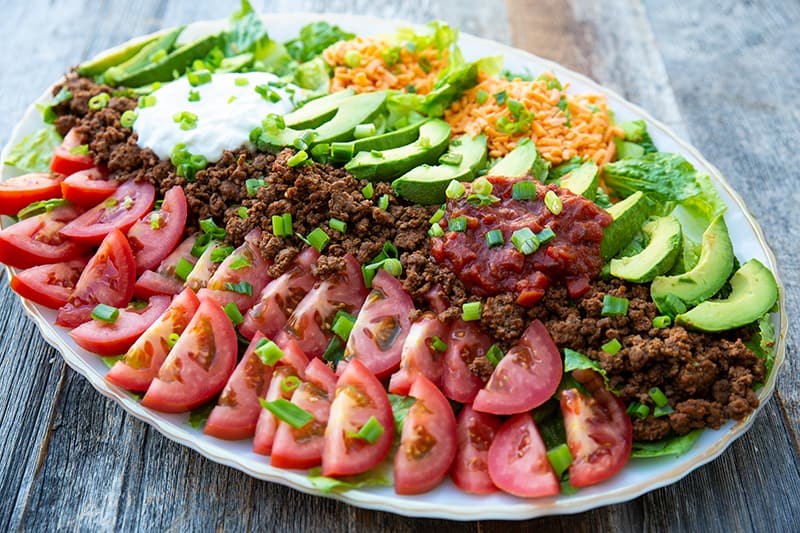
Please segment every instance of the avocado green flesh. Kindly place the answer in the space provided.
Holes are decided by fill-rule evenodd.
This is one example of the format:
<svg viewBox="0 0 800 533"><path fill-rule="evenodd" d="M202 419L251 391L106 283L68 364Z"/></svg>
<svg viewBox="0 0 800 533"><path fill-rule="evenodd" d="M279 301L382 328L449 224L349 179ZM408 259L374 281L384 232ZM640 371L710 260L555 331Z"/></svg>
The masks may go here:
<svg viewBox="0 0 800 533"><path fill-rule="evenodd" d="M342 101L356 94L351 88L345 90L336 92L326 96L312 100L306 103L294 111L284 116L285 125L290 128L299 129L315 128L331 118L335 113Z"/></svg>
<svg viewBox="0 0 800 533"><path fill-rule="evenodd" d="M757 320L773 307L778 297L777 283L771 271L756 259L751 259L733 274L730 282L732 290L727 298L719 300L709 300L701 303L686 313L676 316L675 323L694 329L710 332L723 331L743 326Z"/></svg>
<svg viewBox="0 0 800 533"><path fill-rule="evenodd" d="M604 230L603 239L601 245L601 255L604 261L611 259L628 244L640 229L647 215L648 208L646 199L642 191L638 191L627 198L615 204L607 210L613 220Z"/></svg>
<svg viewBox="0 0 800 533"><path fill-rule="evenodd" d="M700 256L696 265L686 273L674 276L659 276L654 279L651 285L651 295L658 308L663 312L669 309L666 303L666 298L671 294L681 300L689 307L696 305L714 295L725 283L733 270L734 256L732 244L722 215L718 215L703 233Z"/></svg>
<svg viewBox="0 0 800 533"><path fill-rule="evenodd" d="M477 169L482 167L486 160L486 137L482 133L473 139L468 135L463 135L450 145L448 153L461 155L461 162L457 165L440 164L435 166L422 165L414 168L393 182L393 188L401 197L418 204L426 205L442 203L446 200L445 191L452 180L467 181L473 178Z"/></svg>
<svg viewBox="0 0 800 533"><path fill-rule="evenodd" d="M533 142L520 142L514 149L496 163L493 167L489 169L488 174L493 176L516 177L523 177L528 175L534 163L538 157L538 152Z"/></svg>
<svg viewBox="0 0 800 533"><path fill-rule="evenodd" d="M191 65L194 60L204 57L219 43L220 38L217 34L204 38L175 50L156 63L136 71L132 72L118 80L118 84L130 87L136 87L159 81L172 81L174 72L181 74Z"/></svg>
<svg viewBox="0 0 800 533"><path fill-rule="evenodd" d="M161 38L158 36L154 36L110 53L85 62L78 66L77 71L80 75L89 77L103 73L108 69L130 59L146 46Z"/></svg>
<svg viewBox="0 0 800 533"><path fill-rule="evenodd" d="M161 36L149 43L128 59L119 64L109 68L104 74L105 82L111 85L121 85L124 80L139 72L143 71L152 66L151 59L155 54L163 50L166 51L171 48L184 28L183 26Z"/></svg>
<svg viewBox="0 0 800 533"><path fill-rule="evenodd" d="M610 274L618 278L637 283L648 282L670 270L675 262L681 250L682 230L680 222L674 216L664 216L647 223L642 230L649 238L649 242L645 249L636 255L612 260L610 264Z"/></svg>
<svg viewBox="0 0 800 533"><path fill-rule="evenodd" d="M439 119L434 119L420 126L418 139L406 145L384 151L379 154L361 151L344 168L360 179L364 178L376 181L389 181L422 164L431 164L437 161L448 145L450 137L450 126L445 122ZM424 144L421 139L428 139Z"/></svg>
<svg viewBox="0 0 800 533"><path fill-rule="evenodd" d="M584 197L592 201L595 201L598 184L598 168L594 161L589 160L585 163L561 179L561 187L568 190L573 193Z"/></svg>
<svg viewBox="0 0 800 533"><path fill-rule="evenodd" d="M348 142L334 143L331 147L331 153L334 161L341 162L348 160L337 154L348 153L357 154L358 152L376 150L386 150L409 144L415 141L419 136L419 130L421 126L425 124L428 120L424 120L409 125L397 130L379 135L372 136Z"/></svg>

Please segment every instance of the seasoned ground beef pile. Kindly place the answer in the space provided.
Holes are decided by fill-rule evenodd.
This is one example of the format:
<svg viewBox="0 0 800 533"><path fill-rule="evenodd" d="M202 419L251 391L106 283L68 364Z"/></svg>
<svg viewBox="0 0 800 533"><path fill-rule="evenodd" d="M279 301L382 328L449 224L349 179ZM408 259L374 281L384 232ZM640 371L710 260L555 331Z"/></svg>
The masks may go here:
<svg viewBox="0 0 800 533"><path fill-rule="evenodd" d="M227 230L227 241L237 246L252 228L262 228L264 237L259 247L265 257L274 261L270 273L273 277L283 273L304 243L299 239L319 227L331 238L316 266L316 274L322 279L344 268L342 256L349 253L362 263L370 262L389 241L397 247L404 272L399 278L421 312L432 308L444 320L460 316L462 303L480 300L483 304L481 327L505 350L519 337L533 319L541 319L559 347L577 350L599 363L626 405L635 400L651 407L651 414L644 420L633 419L634 440L653 440L707 426L717 428L727 419L742 419L759 404L752 385L765 379L765 364L742 343L751 335L746 329L712 335L687 331L681 327L651 328L657 311L649 296L649 287L617 281L594 281L589 291L577 300L570 299L564 286L551 287L539 303L529 310L518 305L511 293L481 298L470 295L453 273L438 266L432 258L427 231L435 208L415 206L396 198L389 183L375 184L372 196L361 191L369 183L331 165L307 164L290 167L286 161L295 153L288 148L277 154L251 153L246 150L226 151L221 160L198 172L193 182L177 176L170 161L160 161L152 151L139 149L131 130L120 126L121 113L135 107L136 99L71 74L65 83L73 98L56 106L56 128L62 135L73 128L98 164L106 167L111 179L151 181L161 194L174 185L184 186L190 210L187 232L196 231L198 221L210 217ZM601 310L605 294L629 299L628 316L602 317ZM674 413L656 419L652 414L653 403L647 392L657 385L667 396ZM272 233L272 215L292 214L294 236L278 237ZM88 99L101 91L113 95L105 109L89 110ZM467 362L475 373L487 378L494 368L484 359ZM615 355L606 354L600 347L611 339L618 339L623 348ZM347 223L346 233L339 232L328 225L332 217ZM388 199L388 209L378 207L383 195Z"/></svg>

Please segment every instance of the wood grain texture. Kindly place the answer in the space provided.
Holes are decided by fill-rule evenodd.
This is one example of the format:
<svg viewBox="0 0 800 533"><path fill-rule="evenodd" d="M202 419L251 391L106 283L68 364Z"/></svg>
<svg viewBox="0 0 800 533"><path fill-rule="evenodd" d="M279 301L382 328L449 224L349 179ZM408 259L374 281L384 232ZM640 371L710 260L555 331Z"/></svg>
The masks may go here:
<svg viewBox="0 0 800 533"><path fill-rule="evenodd" d="M786 366L779 380L778 394L757 418L752 430L719 458L678 483L629 502L581 514L515 523L502 522L458 523L439 520L414 520L360 509L257 480L215 463L171 442L94 391L83 378L68 369L27 320L3 278L0 293L0 477L0 530L142 530L414 531L431 528L444 531L514 531L681 530L736 531L796 530L800 520L800 466L797 443L800 420L796 322L791 326ZM691 139L745 197L777 253L791 316L800 308L800 251L796 241L800 224L796 141L800 138L798 109L793 105L800 82L797 62L800 57L800 5L777 0L737 3L612 0L600 6L589 0L484 2L480 1L283 0L253 3L263 11L346 12L419 22L440 18L471 33L515 45L565 64L620 92ZM0 143L4 144L28 102L72 64L136 35L197 19L225 17L236 7L234 2L101 1L38 0L5 6L0 32L14 37L0 50Z"/></svg>

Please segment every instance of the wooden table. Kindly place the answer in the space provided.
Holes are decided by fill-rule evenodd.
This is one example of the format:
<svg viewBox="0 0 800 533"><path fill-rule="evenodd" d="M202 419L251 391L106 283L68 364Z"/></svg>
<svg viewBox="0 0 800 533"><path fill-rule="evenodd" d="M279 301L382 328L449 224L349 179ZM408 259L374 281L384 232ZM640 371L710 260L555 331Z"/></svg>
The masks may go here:
<svg viewBox="0 0 800 533"><path fill-rule="evenodd" d="M2 280L0 316L0 530L217 530L281 529L294 531L365 530L410 531L427 528L439 531L522 530L604 530L787 531L800 529L798 342L797 320L790 328L786 363L779 378L777 392L758 416L752 429L713 463L699 469L680 482L629 502L581 514L515 523L493 522L469 523L418 520L364 510L263 482L215 463L171 442L97 393L44 342ZM777 0L664 2L656 0L572 0L510 1L452 0L421 2L378 0L253 2L261 11L326 11L364 13L420 23L438 17L471 33L515 45L564 64L616 90L677 130L721 169L757 217L778 257L790 317L800 310L800 193L798 187L800 116L796 93L800 85L800 3ZM133 36L198 19L225 17L236 8L233 2L195 0L191 2L31 0L4 5L0 25L5 44L0 50L0 143L4 145L30 100L61 75L66 67Z"/></svg>

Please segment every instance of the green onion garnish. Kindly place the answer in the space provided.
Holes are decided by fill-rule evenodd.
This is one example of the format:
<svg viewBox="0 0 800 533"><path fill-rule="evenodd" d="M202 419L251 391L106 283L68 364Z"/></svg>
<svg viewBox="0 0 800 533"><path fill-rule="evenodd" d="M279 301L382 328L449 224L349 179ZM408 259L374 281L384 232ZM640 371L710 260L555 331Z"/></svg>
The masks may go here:
<svg viewBox="0 0 800 533"><path fill-rule="evenodd" d="M668 405L668 400L666 396L663 392L659 387L652 387L648 392L648 394L655 404L659 407L663 407Z"/></svg>
<svg viewBox="0 0 800 533"><path fill-rule="evenodd" d="M431 347L435 350L439 352L445 352L448 346L441 338L437 337L439 336L434 336L431 340Z"/></svg>
<svg viewBox="0 0 800 533"><path fill-rule="evenodd" d="M511 114L515 119L519 119L521 114L526 110L523 103L513 99L509 99L507 104L509 110Z"/></svg>
<svg viewBox="0 0 800 533"><path fill-rule="evenodd" d="M293 375L285 376L281 381L280 386L282 391L287 394L290 393L299 387L301 381L298 377Z"/></svg>
<svg viewBox="0 0 800 533"><path fill-rule="evenodd" d="M309 412L292 403L285 399L281 398L268 402L262 398L259 398L259 401L263 407L272 413L278 419L288 424L295 429L299 429L314 420L314 416Z"/></svg>
<svg viewBox="0 0 800 533"><path fill-rule="evenodd" d="M330 341L328 345L323 353L322 357L324 361L332 362L336 364L343 358L344 352L344 348L341 343L341 342L337 336L333 336Z"/></svg>
<svg viewBox="0 0 800 533"><path fill-rule="evenodd" d="M440 237L444 235L444 231L442 227L441 227L439 223L433 223L430 228L428 232L429 236L434 237Z"/></svg>
<svg viewBox="0 0 800 533"><path fill-rule="evenodd" d="M244 294L248 296L253 296L253 288L251 283L244 281L237 283L225 282L225 289L239 294Z"/></svg>
<svg viewBox="0 0 800 533"><path fill-rule="evenodd" d="M216 263L222 262L226 258L232 253L233 253L234 249L232 246L218 246L211 251L210 258L211 262ZM247 264L243 266L248 266Z"/></svg>
<svg viewBox="0 0 800 533"><path fill-rule="evenodd" d="M363 440L370 444L374 444L382 435L384 432L384 428L373 414L367 421L358 432L346 432L346 437Z"/></svg>
<svg viewBox="0 0 800 533"><path fill-rule="evenodd" d="M127 128L131 128L135 122L138 117L137 113L131 110L127 110L120 116L120 122L121 126Z"/></svg>
<svg viewBox="0 0 800 533"><path fill-rule="evenodd" d="M601 316L623 316L627 315L629 302L628 298L620 298L605 294L603 301L603 306L601 312Z"/></svg>
<svg viewBox="0 0 800 533"><path fill-rule="evenodd" d="M189 102L193 102L200 101L200 95L198 91L194 90L190 90L189 92L188 99Z"/></svg>
<svg viewBox="0 0 800 533"><path fill-rule="evenodd" d="M243 77L237 77L239 78L235 78L234 82L236 86L247 86L249 82L247 78Z"/></svg>
<svg viewBox="0 0 800 533"><path fill-rule="evenodd" d="M439 222L444 216L445 214L445 209L443 208L439 208L431 217L429 220L429 223L432 224Z"/></svg>
<svg viewBox="0 0 800 533"><path fill-rule="evenodd" d="M235 327L243 322L244 318L238 308L234 302L229 302L223 309Z"/></svg>
<svg viewBox="0 0 800 533"><path fill-rule="evenodd" d="M269 101L275 103L281 100L281 95L267 84L260 84L255 86L254 90L264 99Z"/></svg>
<svg viewBox="0 0 800 533"><path fill-rule="evenodd" d="M556 476L559 480L562 475L572 463L572 456L567 444L563 443L562 444L552 449L547 451L547 457L555 472Z"/></svg>
<svg viewBox="0 0 800 533"><path fill-rule="evenodd" d="M512 198L516 200L530 200L537 197L536 188L536 184L531 181L519 181L521 182L514 183L512 187Z"/></svg>
<svg viewBox="0 0 800 533"><path fill-rule="evenodd" d="M605 352L611 355L615 355L621 350L622 346L618 339L614 338L600 347Z"/></svg>
<svg viewBox="0 0 800 533"><path fill-rule="evenodd" d="M239 270L239 269L252 266L252 264L249 259L245 255L237 254L233 259L228 266L233 270Z"/></svg>
<svg viewBox="0 0 800 533"><path fill-rule="evenodd" d="M36 215L50 212L56 208L64 205L68 205L70 202L62 198L55 198L57 199L43 200L34 202L23 208L17 214L18 219L24 219Z"/></svg>
<svg viewBox="0 0 800 533"><path fill-rule="evenodd" d="M481 89L477 91L476 96L476 100L479 106L485 104L488 98L488 94L485 90Z"/></svg>
<svg viewBox="0 0 800 533"><path fill-rule="evenodd" d="M94 110L99 110L106 107L111 97L106 93L99 93L89 99L88 104L89 109Z"/></svg>
<svg viewBox="0 0 800 533"><path fill-rule="evenodd" d="M399 259L395 258L389 258L384 260L382 264L382 268L387 272L396 278L402 274L402 265Z"/></svg>
<svg viewBox="0 0 800 533"><path fill-rule="evenodd" d="M484 195L490 195L493 191L493 187L490 181L484 177L478 177L472 184L471 189L473 193Z"/></svg>
<svg viewBox="0 0 800 533"><path fill-rule="evenodd" d="M668 405L663 406L656 406L653 412L654 417L659 417L667 415L674 413L674 409Z"/></svg>
<svg viewBox="0 0 800 533"><path fill-rule="evenodd" d="M364 123L356 126L353 132L353 137L356 139L360 139L368 137L375 135L376 131L375 124L371 123Z"/></svg>
<svg viewBox="0 0 800 533"><path fill-rule="evenodd" d="M653 318L652 323L653 328L661 329L669 327L671 325L672 321L671 317L667 315L660 315L662 316L657 316Z"/></svg>
<svg viewBox="0 0 800 533"><path fill-rule="evenodd" d="M170 348L174 346L178 341L180 339L180 335L177 333L172 332L174 333L169 334L166 340L167 343Z"/></svg>
<svg viewBox="0 0 800 533"><path fill-rule="evenodd" d="M115 323L119 315L119 309L102 303L94 307L91 313L91 317L96 320L111 324Z"/></svg>
<svg viewBox="0 0 800 533"><path fill-rule="evenodd" d="M463 155L459 153L450 152L443 154L439 157L438 162L442 164L454 166L460 165L463 159Z"/></svg>
<svg viewBox="0 0 800 533"><path fill-rule="evenodd" d="M536 251L539 247L539 240L530 228L522 228L513 232L511 238L511 242L519 252L525 255L529 255Z"/></svg>
<svg viewBox="0 0 800 533"><path fill-rule="evenodd" d="M265 366L272 366L278 362L284 355L284 353L277 344L270 340L265 338L260 339L254 352L260 359Z"/></svg>
<svg viewBox="0 0 800 533"><path fill-rule="evenodd" d="M487 359L495 368L505 355L501 349L497 344L493 344L487 351L485 355Z"/></svg>
<svg viewBox="0 0 800 533"><path fill-rule="evenodd" d="M253 197L257 195L259 189L268 186L263 178L250 178L245 181L245 184L248 196Z"/></svg>
<svg viewBox="0 0 800 533"><path fill-rule="evenodd" d="M563 204L561 200L555 192L550 190L545 194L544 201L545 205L550 212L554 215L558 215L562 212L563 208Z"/></svg>
<svg viewBox="0 0 800 533"><path fill-rule="evenodd" d="M353 50L349 50L349 51L345 53L344 60L346 65L350 68L355 68L360 66L361 60L361 54L357 51Z"/></svg>
<svg viewBox="0 0 800 533"><path fill-rule="evenodd" d="M341 339L346 342L348 340L356 319L353 315L340 310L338 310L335 316L330 330L337 335Z"/></svg>
<svg viewBox="0 0 800 533"><path fill-rule="evenodd" d="M186 258L181 257L176 265L175 270L175 274L185 282L193 269L192 263L185 259Z"/></svg>
<svg viewBox="0 0 800 533"><path fill-rule="evenodd" d="M273 234L280 237L291 236L293 233L291 213L285 213L282 215L276 215L272 216Z"/></svg>
<svg viewBox="0 0 800 533"><path fill-rule="evenodd" d="M157 101L155 95L149 94L151 95L146 95L139 97L137 104L138 108L143 108L152 107L156 105Z"/></svg>
<svg viewBox="0 0 800 533"><path fill-rule="evenodd" d="M635 401L627 406L626 413L633 417L640 419L646 419L650 412L650 408L646 405Z"/></svg>
<svg viewBox="0 0 800 533"><path fill-rule="evenodd" d="M389 203L389 199L388 195L384 194L379 198L378 203L378 207L383 210L387 210Z"/></svg>
<svg viewBox="0 0 800 533"><path fill-rule="evenodd" d="M498 105L502 105L506 102L507 98L507 94L506 91L501 91L497 93L493 95L493 96L495 100Z"/></svg>
<svg viewBox="0 0 800 533"><path fill-rule="evenodd" d="M290 167L294 167L304 162L308 159L308 154L305 150L301 150L295 154L287 160L287 165Z"/></svg>
<svg viewBox="0 0 800 533"><path fill-rule="evenodd" d="M347 230L347 226L346 222L336 218L331 218L329 221L329 227L339 232L344 234Z"/></svg>
<svg viewBox="0 0 800 533"><path fill-rule="evenodd" d="M504 238L501 230L497 229L489 231L485 233L485 240L488 247L491 248L498 246L502 246L504 243Z"/></svg>
<svg viewBox="0 0 800 533"><path fill-rule="evenodd" d="M202 69L187 73L187 79L192 86L194 87L208 83L213 79L210 71Z"/></svg>
<svg viewBox="0 0 800 533"><path fill-rule="evenodd" d="M330 237L322 229L318 227L308 234L306 238L309 244L319 252L323 250L330 240Z"/></svg>
<svg viewBox="0 0 800 533"><path fill-rule="evenodd" d="M246 207L242 206L240 206L237 210L237 214L240 218L244 220L248 218L248 211Z"/></svg>
<svg viewBox="0 0 800 533"><path fill-rule="evenodd" d="M87 155L89 151L89 149L88 144L82 144L73 147L69 149L69 153L73 155Z"/></svg>
<svg viewBox="0 0 800 533"><path fill-rule="evenodd" d="M372 183L370 182L365 186L361 189L362 195L363 195L365 199L370 199L373 197L374 193L374 188Z"/></svg>
<svg viewBox="0 0 800 533"><path fill-rule="evenodd" d="M178 124L182 130L188 130L195 129L197 125L198 116L196 114L186 111L182 111L174 114L173 117L173 121Z"/></svg>
<svg viewBox="0 0 800 533"><path fill-rule="evenodd" d="M537 239L538 239L540 244L543 244L555 238L556 236L555 232L549 227L544 227L540 232L536 234Z"/></svg>
<svg viewBox="0 0 800 533"><path fill-rule="evenodd" d="M470 302L462 304L462 320L467 321L475 321L481 319L482 309L482 304L479 300L475 302Z"/></svg>
<svg viewBox="0 0 800 533"><path fill-rule="evenodd" d="M460 216L449 219L448 224L448 230L455 232L465 232L467 227L467 221L465 216Z"/></svg>
<svg viewBox="0 0 800 533"><path fill-rule="evenodd" d="M445 193L447 198L452 199L457 199L461 197L465 194L465 189L464 185L460 182L456 180L452 180L447 187Z"/></svg>

